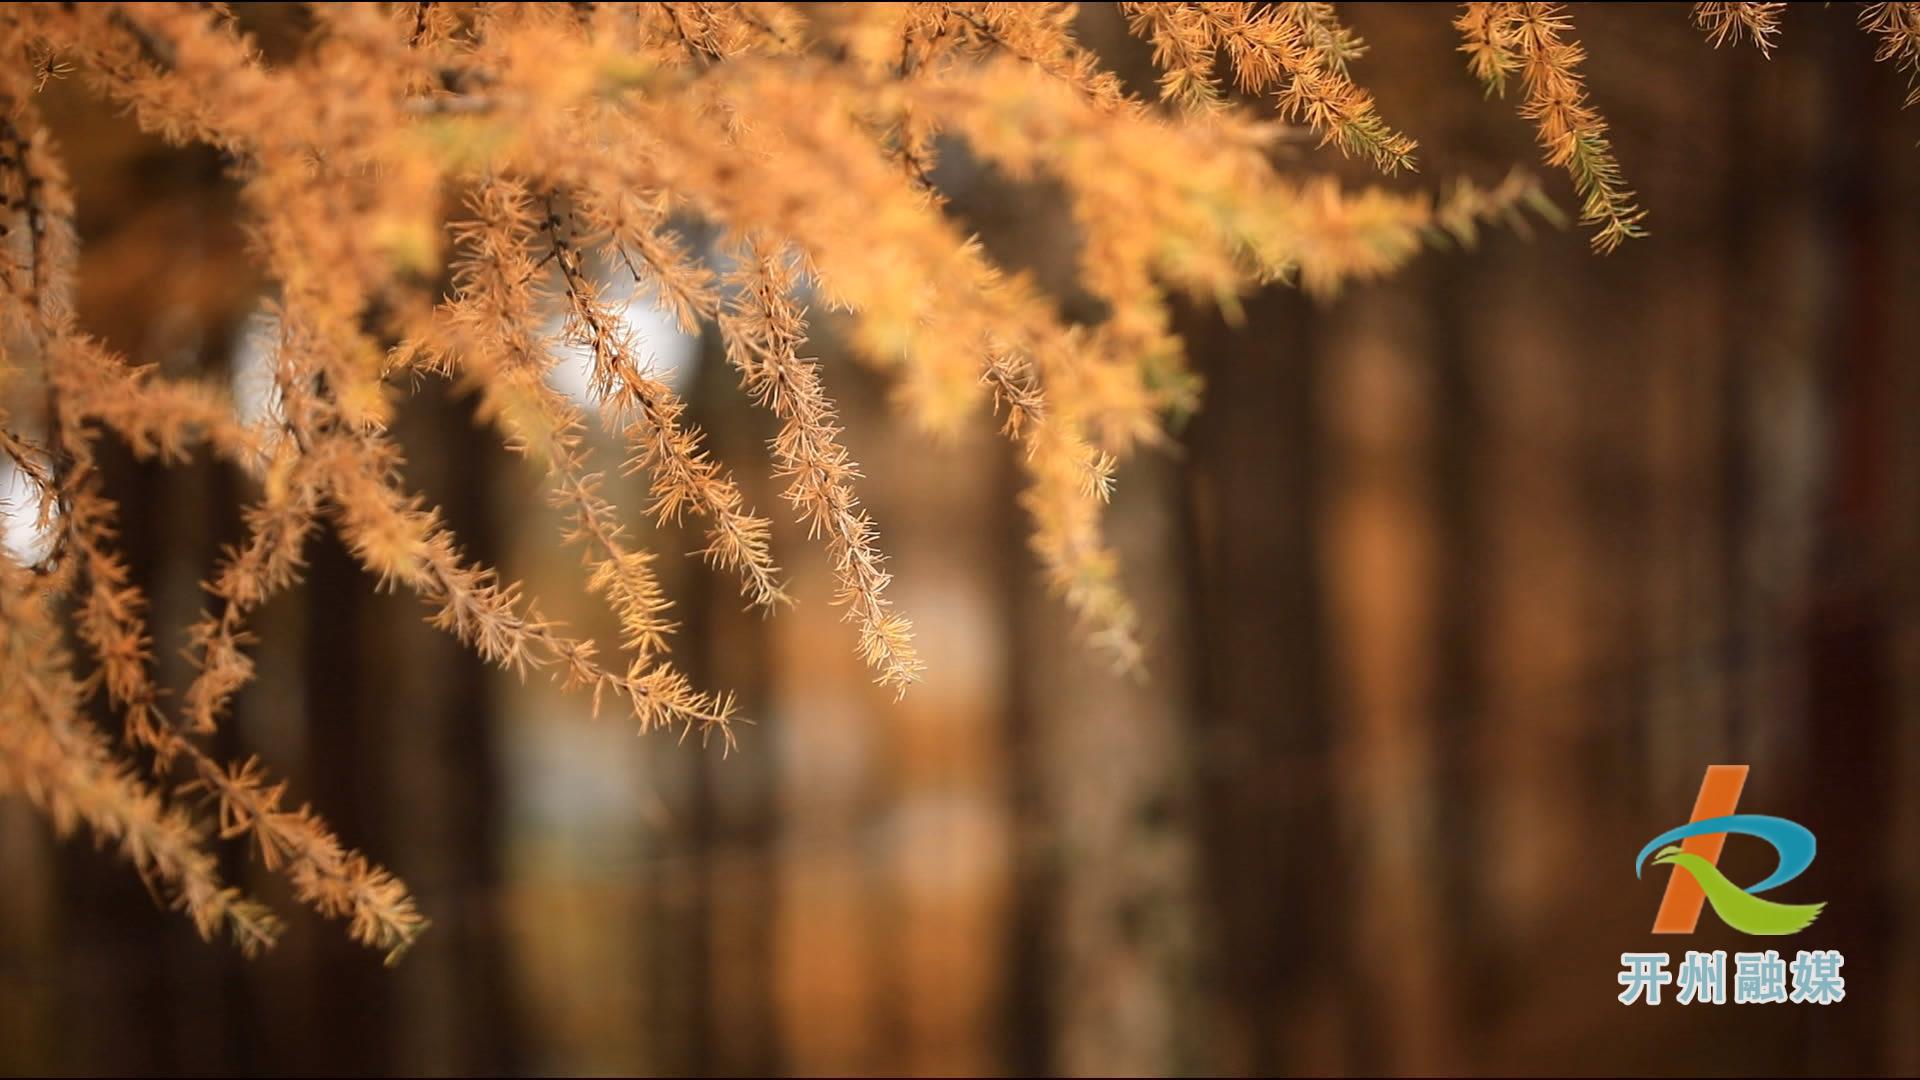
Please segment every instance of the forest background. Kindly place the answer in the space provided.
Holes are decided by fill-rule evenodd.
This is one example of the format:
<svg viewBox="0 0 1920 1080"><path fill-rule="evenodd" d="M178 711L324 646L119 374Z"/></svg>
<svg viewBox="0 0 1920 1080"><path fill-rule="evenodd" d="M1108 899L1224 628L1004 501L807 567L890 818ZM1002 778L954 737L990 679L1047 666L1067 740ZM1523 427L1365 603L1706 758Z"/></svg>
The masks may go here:
<svg viewBox="0 0 1920 1080"><path fill-rule="evenodd" d="M1920 1060L1920 402L1920 111L1842 7L1796 7L1772 55L1709 44L1678 5L1574 5L1590 85L1652 233L1597 257L1580 229L1496 230L1327 301L1276 287L1253 296L1238 327L1195 307L1180 319L1208 393L1173 450L1146 452L1124 468L1110 520L1145 627L1146 679L1119 678L1079 644L1025 549L1016 453L985 420L944 444L894 418L879 378L855 363L828 367L895 577L893 597L916 618L925 682L897 703L848 649L825 559L781 520L795 607L770 620L741 611L735 583L682 559L660 563L681 622L674 655L700 685L733 688L750 718L732 754L654 734L486 666L368 578L330 535L310 548L309 583L258 613L260 679L238 697L224 750L264 752L352 843L403 875L435 926L395 970L298 908L281 946L257 960L204 944L111 856L55 837L21 800L0 803L0 1072L1011 1072L1534 1071L1915 1072ZM53 87L44 104L78 187L80 323L122 352L245 390L263 288L240 252L234 185L214 151L168 147L79 87ZM1815 1008L1624 1009L1613 1000L1619 952L1645 946L1661 884L1630 869L1640 842L1684 817L1706 763L1752 764L1743 807L1805 822L1822 845L1808 882L1830 908L1799 943L1846 953L1847 1001ZM482 559L512 568L568 624L608 633L530 473L472 420L472 401L430 384L397 417L408 473ZM1422 143L1420 184L1538 166L1533 131L1467 76L1447 17L1391 3L1341 8L1372 50L1358 65L1383 114ZM218 463L165 468L121 454L104 462L130 563L163 629L191 623L219 543L236 533L239 477ZM1013 185L951 153L936 178L999 259L1057 283L1073 274L1068 221L1044 186ZM633 311L724 460L757 461L769 424L731 386L718 343ZM1133 86L1152 92L1148 51L1112 13L1090 7L1078 29ZM1298 153L1359 183L1378 177L1305 140ZM263 40L299 32L289 9L250 14ZM753 505L779 505L764 469L737 469ZM1678 949L1743 947L1710 920ZM162 681L179 685L184 664L163 641ZM1564 178L1539 169L1549 196L1570 206ZM236 858L230 878L268 880Z"/></svg>

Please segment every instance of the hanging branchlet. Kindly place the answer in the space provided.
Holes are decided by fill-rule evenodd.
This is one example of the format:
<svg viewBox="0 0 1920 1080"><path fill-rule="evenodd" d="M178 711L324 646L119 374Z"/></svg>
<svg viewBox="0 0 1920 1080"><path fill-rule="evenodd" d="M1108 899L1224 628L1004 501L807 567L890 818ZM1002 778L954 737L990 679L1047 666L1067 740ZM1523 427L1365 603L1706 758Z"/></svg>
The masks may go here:
<svg viewBox="0 0 1920 1080"><path fill-rule="evenodd" d="M186 914L206 940L224 931L247 956L273 945L283 927L267 908L220 882L217 859L205 844L205 828L178 804L170 804L154 788L138 778L134 766L115 755L107 739L86 720L81 710L88 691L72 674L57 621L34 574L0 552L0 792L18 792L46 812L63 835L84 823L100 844L112 844L169 904Z"/></svg>
<svg viewBox="0 0 1920 1080"><path fill-rule="evenodd" d="M322 486L311 459L298 454L292 439L285 439L267 469L264 495L242 513L247 538L240 544L226 546L214 576L203 586L215 602L187 629L187 657L198 670L182 697L182 712L191 731L204 735L214 732L235 694L254 678L254 665L244 649L256 639L245 628L245 619L271 597L297 583L304 565L304 545L318 523Z"/></svg>
<svg viewBox="0 0 1920 1080"><path fill-rule="evenodd" d="M1892 64L1896 70L1907 74L1908 92L1902 107L1920 104L1920 2L1865 3L1859 17L1861 27L1880 39L1875 59L1880 62Z"/></svg>
<svg viewBox="0 0 1920 1080"><path fill-rule="evenodd" d="M1084 419L1073 412L1074 392L1062 394L1069 407L1064 413L1051 410L1038 367L1016 351L999 346L991 350L982 382L991 388L994 410L1003 417L1001 430L1018 444L1027 484L1019 499L1034 525L1030 545L1052 592L1064 602L1091 646L1120 673L1143 674L1146 651L1140 638L1138 615L1120 579L1120 560L1104 540L1100 518L1113 492L1116 459L1087 441ZM1072 364L1049 364L1057 386L1071 386Z"/></svg>
<svg viewBox="0 0 1920 1080"><path fill-rule="evenodd" d="M652 569L653 554L632 547L617 508L601 493L603 476L591 469L580 411L549 385L552 356L539 283L542 266L532 248L540 223L524 187L497 179L483 184L469 202L476 217L455 226L461 252L454 269L455 294L437 312L434 341L405 345L399 354L422 353L430 366L449 371L458 368L480 396L480 415L500 428L508 447L544 467L552 504L566 515L566 542L581 549L590 590L604 596L622 628L622 645L640 662L666 650L670 604Z"/></svg>
<svg viewBox="0 0 1920 1080"><path fill-rule="evenodd" d="M1693 6L1693 23L1705 33L1714 47L1748 41L1764 55L1770 55L1779 27L1780 19L1788 5L1782 2L1741 2L1713 3L1701 2Z"/></svg>
<svg viewBox="0 0 1920 1080"><path fill-rule="evenodd" d="M1385 125L1370 95L1351 81L1347 66L1364 53L1364 43L1338 21L1330 4L1176 3L1122 3L1133 31L1154 44L1156 63L1163 69L1162 96L1205 111L1219 108L1225 100L1214 70L1218 55L1224 51L1238 87L1247 93L1276 93L1281 116L1304 124L1346 154L1368 159L1385 172L1414 169L1415 142Z"/></svg>
<svg viewBox="0 0 1920 1080"><path fill-rule="evenodd" d="M599 250L604 263L615 268L615 276L626 275L636 289L644 290L673 316L682 331L692 335L719 310L715 273L693 255L686 240L668 225L669 202L663 193L648 195L622 188L608 191L590 188L571 191L573 215L586 224L587 233L600 238Z"/></svg>
<svg viewBox="0 0 1920 1080"><path fill-rule="evenodd" d="M565 337L588 353L591 363L590 388L611 425L622 432L634 451L626 470L650 476L652 501L647 510L657 524L678 523L689 512L709 522L702 555L719 570L740 575L743 595L755 606L772 609L787 601L770 551L770 522L744 508L744 498L730 477L702 446L702 432L681 420L686 406L666 383L648 373L637 359L640 347L631 330L601 298L601 290L586 269L569 220L558 212L556 199L548 197L544 224L566 299ZM656 267L671 264L679 250L672 240L652 237L633 240L660 283L674 276ZM675 289L678 304L690 309L706 301L706 293L692 286Z"/></svg>
<svg viewBox="0 0 1920 1080"><path fill-rule="evenodd" d="M171 773L174 763L184 761L193 775L181 792L203 794L218 806L221 838L251 836L264 866L286 873L298 897L326 916L347 919L354 938L397 960L427 926L402 883L387 871L344 847L320 817L304 806L291 811L280 808L286 785L271 783L256 761L235 769L221 764L170 723L160 710L160 691L151 678L151 645L144 628L144 596L129 581L125 562L104 546L114 534L110 503L98 495L92 461L82 456L67 519L75 535L70 545L84 590L75 630L95 658L110 703L124 714L128 740L152 753L159 774Z"/></svg>
<svg viewBox="0 0 1920 1080"><path fill-rule="evenodd" d="M1561 5L1550 3L1469 3L1455 24L1463 34L1470 67L1492 93L1503 93L1507 78L1517 75L1524 93L1521 115L1534 123L1547 165L1567 170L1582 201L1579 221L1595 227L1591 242L1596 251L1611 252L1625 240L1646 235L1642 222L1647 214L1635 202L1613 153L1607 124L1588 102L1580 67L1586 57L1583 48L1565 36L1572 24Z"/></svg>
<svg viewBox="0 0 1920 1080"><path fill-rule="evenodd" d="M327 462L333 513L343 541L382 586L410 590L434 611L429 621L467 645L485 661L523 676L540 671L566 689L586 688L597 707L608 694L627 702L644 731L667 727L700 732L703 739L717 735L730 746L736 706L732 696L698 693L672 668L636 656L623 673L600 665L593 642L568 636L560 626L544 618L518 583L503 581L496 570L467 561L436 511L398 485L399 454L382 436L338 433L327 436L309 451Z"/></svg>
<svg viewBox="0 0 1920 1080"><path fill-rule="evenodd" d="M785 495L813 538L824 541L839 584L835 600L858 630L860 652L881 684L901 693L920 676L922 666L912 642L912 622L893 610L885 594L891 579L877 546L877 528L850 486L860 471L839 439L838 415L821 384L818 361L798 355L805 338L805 315L794 295L797 284L791 258L766 241L751 241L743 247L734 281L737 296L719 318L729 361L739 373L743 390L782 422L772 444L775 475L789 481Z"/></svg>
<svg viewBox="0 0 1920 1080"><path fill-rule="evenodd" d="M36 732L23 712L15 750L32 765L26 784L60 818L85 820L102 839L118 838L137 868L177 884L176 902L207 936L224 920L242 950L251 953L272 944L280 923L259 905L217 885L212 855L196 850L199 830L177 810L163 807L73 714L87 687L99 686L123 717L125 740L152 753L154 775L163 783L182 759L197 776L181 792L205 791L220 801L222 815L252 794L224 781L223 768L175 729L160 709L160 690L151 679L152 641L145 624L146 600L114 546L116 508L104 495L93 444L100 427L112 430L140 456L181 461L193 439L202 438L244 469L259 465L252 433L233 419L233 408L205 390L150 379L78 333L65 298L75 254L71 242L71 199L63 175L42 140L17 165L35 180L24 187L23 208L36 236L29 267L11 281L27 314L19 318L45 364L60 543L60 587L78 590L72 629L96 665L95 680L75 685L64 674L65 658L52 646L37 653L43 676L23 678L43 727ZM296 859L285 862L300 897L327 913L351 918L354 936L397 957L425 926L397 879L358 856L348 856L319 820L304 810L276 845L297 852L326 847L352 860L331 868ZM66 766L41 760L50 750L68 755ZM276 821L262 817L256 824L270 830Z"/></svg>

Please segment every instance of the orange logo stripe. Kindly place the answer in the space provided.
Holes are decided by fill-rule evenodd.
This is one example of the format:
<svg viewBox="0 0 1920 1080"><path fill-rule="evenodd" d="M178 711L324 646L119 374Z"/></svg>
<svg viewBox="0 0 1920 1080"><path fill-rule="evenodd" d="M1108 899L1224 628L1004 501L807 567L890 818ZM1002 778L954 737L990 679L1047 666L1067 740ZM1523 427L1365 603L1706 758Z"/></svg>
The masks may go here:
<svg viewBox="0 0 1920 1080"><path fill-rule="evenodd" d="M1692 874L1680 872L1677 867L1671 875L1653 927L1653 933L1690 933L1694 931L1706 896ZM1747 765L1715 765L1708 766L1689 821L1734 814L1749 770ZM1709 863L1716 864L1722 852L1727 833L1713 833L1686 838L1681 845L1683 851L1699 855Z"/></svg>

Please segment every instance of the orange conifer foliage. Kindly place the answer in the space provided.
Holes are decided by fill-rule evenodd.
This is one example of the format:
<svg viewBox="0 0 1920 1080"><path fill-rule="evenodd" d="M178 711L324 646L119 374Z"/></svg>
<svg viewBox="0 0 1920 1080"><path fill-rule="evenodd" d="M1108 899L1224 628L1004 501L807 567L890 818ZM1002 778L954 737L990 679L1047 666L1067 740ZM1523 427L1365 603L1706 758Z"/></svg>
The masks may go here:
<svg viewBox="0 0 1920 1080"><path fill-rule="evenodd" d="M830 392L837 358L809 355L807 305L844 311L852 350L892 377L903 412L934 432L995 411L1025 460L1034 548L1048 581L1120 664L1138 664L1137 621L1099 524L1116 466L1198 398L1169 310L1175 294L1221 303L1275 280L1323 293L1395 270L1436 234L1460 240L1541 200L1531 180L1454 185L1440 198L1281 174L1268 151L1285 119L1389 174L1413 169L1415 143L1388 125L1354 77L1365 47L1327 4L1123 3L1129 26L1152 45L1170 110L1133 96L1075 36L1071 4L511 4L311 5L311 36L295 57L268 63L225 4L15 4L0 12L0 205L7 224L0 287L0 449L37 491L30 512L54 546L37 565L0 552L0 789L25 793L64 830L85 823L210 935L224 930L249 951L272 944L280 922L218 879L209 838L240 840L357 940L397 958L427 926L401 881L353 851L257 761L219 762L205 748L252 671L248 617L300 579L307 538L331 528L377 583L417 594L431 621L493 663L616 703L640 723L732 739L733 697L693 687L670 661L671 607L629 517L698 523L711 566L738 579L746 603L772 610L787 600L765 517L746 503L733 471L768 467L832 565L855 646L881 684L903 693L921 669L908 616L892 607L879 525L862 505ZM234 165L256 260L272 285L273 413L249 424L213 389L163 380L88 336L71 311L74 197L35 100L46 78L68 70L165 139L217 147ZM478 413L541 474L622 640L609 651L545 618L519 584L467 557L435 508L407 489L389 422L398 396L421 375L455 378L475 391ZM170 462L204 447L255 482L241 537L213 569L200 619L156 632L115 541L116 508L103 492L95 451L107 437ZM1470 4L1459 20L1472 70L1496 90L1516 76L1550 163L1568 168L1602 250L1640 233L1641 218L1578 74L1581 53L1557 4ZM1098 322L1075 323L1025 278L1007 274L947 215L931 177L942 134L1009 174L1058 182L1083 236L1082 283L1105 307ZM780 425L766 463L718 461L605 293L603 274L628 277L688 327L716 325L741 388ZM627 510L607 499L579 409L547 381L561 345L591 357L591 399L651 485L648 505ZM1920 4L1871 4L1861 20L1904 71L1920 65ZM1715 40L1773 41L1779 4L1700 4L1696 18ZM171 699L154 680L155 633L185 648L197 674ZM88 721L82 706L101 694L122 717L125 750ZM721 237L714 262L673 229L677 217L701 218Z"/></svg>

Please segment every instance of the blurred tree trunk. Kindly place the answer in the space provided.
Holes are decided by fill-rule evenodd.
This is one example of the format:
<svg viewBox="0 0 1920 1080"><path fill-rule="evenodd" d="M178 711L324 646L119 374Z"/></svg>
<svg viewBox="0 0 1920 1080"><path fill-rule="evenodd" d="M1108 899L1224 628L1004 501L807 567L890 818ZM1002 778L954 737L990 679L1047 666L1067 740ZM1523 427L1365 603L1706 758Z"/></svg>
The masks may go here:
<svg viewBox="0 0 1920 1080"><path fill-rule="evenodd" d="M1886 1052L1881 1064L1889 1073L1920 1074L1920 1027L1909 1020L1920 1013L1920 928L1911 914L1920 910L1920 562L1912 554L1920 551L1920 440L1912 437L1913 419L1920 414L1920 305L1890 297L1884 309L1892 321L1887 349L1893 360L1890 391L1893 422L1887 553L1892 571L1889 582L1893 619L1890 662L1895 678L1890 759L1895 806L1884 837L1885 887L1894 930L1885 949L1889 957L1888 996L1878 1015L1885 1029ZM1908 210L1896 215L1886 243L1887 273L1891 282L1920 282L1920 217ZM1920 184L1920 163L1904 139L1882 139L1881 153L1898 162L1905 185L1892 185L1888 197L1898 205Z"/></svg>
<svg viewBox="0 0 1920 1080"><path fill-rule="evenodd" d="M1013 854L1002 732L994 721L1008 709L1010 673L1000 636L1007 622L996 530L1000 453L997 436L979 429L942 444L890 419L875 374L843 362L824 370L854 458L869 465L859 493L878 524L899 609L915 620L917 647L936 661L901 701L873 684L852 647L854 632L831 602L833 587L821 546L787 523L791 510L768 491L759 505L777 520L795 606L767 624L773 651L764 723L742 733L751 755L778 753L782 857L776 894L776 977L782 1065L797 1072L897 1071L910 1073L973 1074L1002 1070L996 1035L1007 978L1004 963ZM765 468L744 455L742 470Z"/></svg>
<svg viewBox="0 0 1920 1080"><path fill-rule="evenodd" d="M1330 637L1339 656L1337 710L1344 733L1333 750L1342 814L1333 843L1356 850L1355 889L1369 899L1369 917L1352 923L1352 955L1374 1006L1364 1020L1373 1034L1358 1066L1388 1072L1451 1071L1456 1051L1450 1044L1438 889L1442 858L1436 806L1434 699L1439 658L1434 629L1438 544L1430 466L1432 451L1431 329L1410 296L1398 293L1351 298L1323 314L1338 329L1328 336L1320 413L1327 419L1325 460L1333 494L1321 514Z"/></svg>
<svg viewBox="0 0 1920 1080"><path fill-rule="evenodd" d="M887 694L875 687L852 646L854 631L831 603L835 585L823 546L794 526L790 505L783 501L760 507L772 519L793 606L768 622L771 688L763 720L746 734L756 745L753 752L775 756L780 829L773 971L782 1063L794 1073L873 1073L897 1069L900 997L887 982L895 925L886 888L887 854L871 827L882 811L886 758ZM837 403L855 461L873 460L859 439L872 432L876 400L859 392L859 371L844 363L827 366L822 378L827 392ZM883 549L893 552L889 515L876 503L870 483L858 489L880 525ZM740 469L765 471L765 462L743 458ZM763 430L770 436L775 423L762 415Z"/></svg>
<svg viewBox="0 0 1920 1080"><path fill-rule="evenodd" d="M56 854L43 818L22 800L10 799L0 806L0 870L5 872L9 887L0 890L0 1071L13 1075L50 1074L65 1066L58 1037L62 1002L57 981L62 962L57 920Z"/></svg>
<svg viewBox="0 0 1920 1080"><path fill-rule="evenodd" d="M81 324L123 353L174 377L224 382L230 371L235 296L247 292L247 280L224 267L237 232L227 220L232 190L221 182L217 154L168 148L136 132L131 121L82 93L49 93L45 113L74 171L81 259L75 299ZM63 1061L96 1071L245 1069L251 1059L251 1014L239 959L221 945L209 949L175 913L162 910L145 890L110 879L125 868L118 857L64 844L58 885L70 947L79 957L74 985L86 998L62 1010L68 1043ZM113 436L95 433L105 494L119 505L119 544L134 581L147 598L156 682L177 688L186 674L180 629L198 613L203 597L198 583L212 565L216 545L239 527L232 471L201 454L184 466L138 461ZM124 728L119 712L100 699L92 711L102 730L117 736ZM224 853L228 877L243 873L244 855ZM228 753L239 743L229 729L218 735L216 749ZM91 671L91 657L74 641L78 672ZM122 961L108 942L130 950Z"/></svg>
<svg viewBox="0 0 1920 1080"><path fill-rule="evenodd" d="M1743 64L1732 92L1740 107L1728 111L1728 143L1740 159L1728 169L1720 251L1727 278L1720 309L1723 357L1719 359L1728 407L1725 475L1729 541L1721 566L1729 584L1727 640L1718 655L1731 674L1728 687L1736 736L1728 760L1747 762L1784 784L1806 750L1807 670L1799 643L1804 631L1805 599L1813 582L1821 455L1821 321L1838 291L1836 246L1822 228L1820 144L1827 135L1826 101L1834 92L1828 71L1810 48L1776 56L1770 64ZM1743 175L1767 176L1766 184L1740 183Z"/></svg>
<svg viewBox="0 0 1920 1080"><path fill-rule="evenodd" d="M388 613L370 637L386 658L372 667L381 676L372 710L393 762L384 776L392 807L366 843L391 842L390 866L405 877L435 921L432 935L397 973L395 1009L399 1032L388 1068L406 1072L516 1073L525 1069L519 1002L507 961L502 931L503 839L500 685L506 678L449 635L425 623L426 610L414 596L380 597ZM507 564L496 503L509 470L526 471L526 464L505 454L494 431L475 420L472 400L441 384L414 396L395 430L401 444L409 448L408 484L432 497L469 558L518 579L523 569ZM363 570L358 587L364 592L373 584Z"/></svg>
<svg viewBox="0 0 1920 1080"><path fill-rule="evenodd" d="M884 439L869 438L862 460L876 463L862 487L888 537L900 608L915 618L916 645L933 661L923 680L897 703L875 690L878 708L870 720L884 733L886 892L893 907L887 973L901 1053L892 1066L911 1075L981 1075L1006 1070L996 1035L1001 1016L994 1007L1008 991L1006 942L1014 845L1008 801L1010 758L1001 723L1013 696L1013 660L1003 649L1011 599L997 589L1006 577L1000 561L1019 555L999 549L993 523L1006 494L999 485L1003 440L983 421L950 440L937 441L887 418L877 392L867 430L886 432Z"/></svg>
<svg viewBox="0 0 1920 1080"><path fill-rule="evenodd" d="M197 939L175 914L164 910L111 850L98 850L83 831L60 845L57 893L61 898L61 929L72 972L60 1011L64 1063L86 1073L132 1073L152 1069L185 1069L194 1049L181 1044L166 994L178 978L178 991L194 1001L219 1000L200 963L182 971L172 967L182 948ZM158 529L157 502L176 482L156 466L143 466L112 439L103 439L97 451L107 496L119 502L120 547L132 577L153 603L159 571L169 553ZM90 710L95 724L117 738L123 727L119 713L101 695ZM78 641L73 643L78 671L92 671L92 661ZM183 933L189 942L174 940Z"/></svg>
<svg viewBox="0 0 1920 1080"><path fill-rule="evenodd" d="M1126 566L1152 570L1128 576L1129 591L1140 610L1150 673L1141 678L1117 674L1086 643L1055 599L1035 594L1026 664L1034 774L1047 840L1043 856L1049 864L1047 1015L1052 1026L1050 1067L1065 1075L1158 1075L1200 1071L1193 989L1197 984L1197 921L1191 738L1181 703L1191 681L1188 651L1192 626L1179 569L1187 560L1177 519L1168 510L1175 502L1174 466L1150 453L1131 464L1108 517L1109 533Z"/></svg>
<svg viewBox="0 0 1920 1080"><path fill-rule="evenodd" d="M513 1072L522 1060L517 1005L505 959L499 901L502 871L495 675L474 653L425 621L429 611L412 594L383 594L329 531L308 545L312 558L306 585L307 766L313 799L344 840L405 879L436 924L398 972L384 968L380 955L346 939L337 926L312 922L300 931L320 939L312 955L319 1013L306 1021L312 1056L283 1059L316 1061L327 1071ZM409 455L404 482L440 507L468 557L497 567L502 549L488 503L507 463L491 431L475 426L469 401L451 398L446 386L429 386L409 401L395 428Z"/></svg>
<svg viewBox="0 0 1920 1080"><path fill-rule="evenodd" d="M1200 824L1207 908L1201 924L1213 927L1207 954L1210 1068L1232 1073L1333 1072L1346 1067L1352 1034L1347 1026L1353 991L1341 943L1346 923L1339 904L1353 872L1349 853L1327 833L1337 814L1330 758L1334 735L1317 523L1320 361L1302 330L1309 304L1296 294L1269 293L1248 304L1245 326L1231 330L1205 313L1182 318L1180 328L1208 383L1206 420L1192 425L1185 478L1195 636L1196 819Z"/></svg>
<svg viewBox="0 0 1920 1080"><path fill-rule="evenodd" d="M711 748L699 753L697 823L706 845L701 867L706 936L704 952L694 960L707 968L700 1072L721 1075L770 1075L783 1071L770 970L774 960L773 917L779 901L775 857L779 831L775 800L775 745L766 726L746 730L751 750L726 756ZM766 617L748 609L732 576L701 572L686 583L692 595L682 636L695 648L686 660L688 674L698 686L729 689L739 695L747 714L757 716L771 697ZM785 506L758 462L763 443L754 425L754 408L737 392L734 371L723 361L715 335L704 339L692 394L693 419L706 431L713 456L734 466L735 479L747 501L765 515L777 514Z"/></svg>
<svg viewBox="0 0 1920 1080"><path fill-rule="evenodd" d="M1836 27L1827 47L1832 50L1826 131L1827 225L1839 250L1837 285L1825 325L1824 391L1831 412L1824 457L1831 472L1814 545L1823 573L1812 596L1812 629L1807 640L1809 825L1821 839L1821 862L1846 871L1829 877L1830 905L1848 913L1824 929L1822 945L1839 949L1849 958L1847 992L1865 1001L1886 1001L1898 963L1873 963L1894 938L1895 918L1913 919L1913 909L1895 909L1899 889L1885 863L1884 833L1897 816L1899 686L1895 670L1898 619L1910 617L1910 599L1899 596L1899 566L1912 563L1913 551L1894 548L1901 515L1891 500L1902 484L1894 469L1910 457L1898 448L1914 443L1914 413L1901 411L1902 368L1911 369L1915 357L1894 352L1901 338L1898 311L1913 304L1911 296L1893 292L1896 272L1911 266L1915 193L1920 187L1911 138L1887 138L1904 81L1892 78L1886 66L1854 63L1858 40L1841 38ZM1857 1025L1814 1025L1808 1058L1832 1070L1861 1072L1885 1069L1887 1043L1871 1038L1865 1018Z"/></svg>
<svg viewBox="0 0 1920 1080"><path fill-rule="evenodd" d="M329 531L308 542L309 563L305 579L306 772L314 801L342 841L391 868L393 838L382 827L393 820L387 780L390 768L382 704L370 685L392 643L385 639L396 610L377 611L377 601L368 582L339 539ZM384 1069L394 1053L394 985L378 958L316 917L304 916L294 923L307 944L313 1006L298 1017L298 1058L324 1073L369 1073Z"/></svg>

